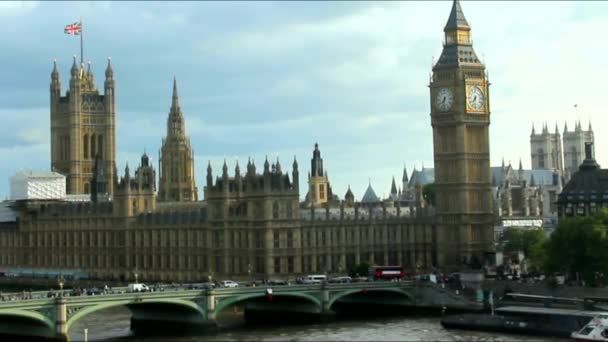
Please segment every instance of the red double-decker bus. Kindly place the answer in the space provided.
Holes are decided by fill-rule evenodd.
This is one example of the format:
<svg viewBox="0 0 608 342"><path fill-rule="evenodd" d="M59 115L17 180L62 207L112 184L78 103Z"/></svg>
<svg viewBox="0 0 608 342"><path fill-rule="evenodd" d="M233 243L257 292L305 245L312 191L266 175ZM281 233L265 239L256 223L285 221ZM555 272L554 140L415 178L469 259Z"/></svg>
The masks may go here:
<svg viewBox="0 0 608 342"><path fill-rule="evenodd" d="M378 280L383 280L402 279L406 276L405 269L401 266L372 266L369 270L369 277Z"/></svg>

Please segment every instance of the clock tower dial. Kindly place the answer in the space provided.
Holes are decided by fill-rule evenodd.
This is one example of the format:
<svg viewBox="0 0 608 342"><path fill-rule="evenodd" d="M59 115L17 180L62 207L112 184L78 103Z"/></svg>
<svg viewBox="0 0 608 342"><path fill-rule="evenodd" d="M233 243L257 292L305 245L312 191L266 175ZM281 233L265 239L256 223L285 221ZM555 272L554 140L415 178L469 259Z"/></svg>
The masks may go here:
<svg viewBox="0 0 608 342"><path fill-rule="evenodd" d="M449 110L452 106L454 99L453 93L452 93L451 89L446 87L443 87L438 90L435 100L435 105L439 110L444 112Z"/></svg>
<svg viewBox="0 0 608 342"><path fill-rule="evenodd" d="M483 92L479 86L472 86L468 88L467 95L467 102L468 108L474 111L482 111L484 107L485 101L485 96Z"/></svg>

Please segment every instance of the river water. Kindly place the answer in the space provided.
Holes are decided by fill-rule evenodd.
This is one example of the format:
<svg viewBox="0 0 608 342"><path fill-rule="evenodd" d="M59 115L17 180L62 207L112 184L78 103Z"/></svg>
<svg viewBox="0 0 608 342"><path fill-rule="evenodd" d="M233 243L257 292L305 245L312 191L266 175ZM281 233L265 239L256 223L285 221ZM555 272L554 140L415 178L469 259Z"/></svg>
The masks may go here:
<svg viewBox="0 0 608 342"><path fill-rule="evenodd" d="M126 308L113 308L91 314L74 323L70 330L70 337L72 341L84 341L84 329L88 328L88 341L98 341L119 339L123 341L175 341L179 342L208 341L481 341L567 341L567 339L543 338L528 336L456 330L447 330L440 326L440 317L369 317L335 321L330 323L322 323L305 325L255 326L231 323L222 325L216 332L186 336L179 336L139 337L131 335L129 327L130 313Z"/></svg>

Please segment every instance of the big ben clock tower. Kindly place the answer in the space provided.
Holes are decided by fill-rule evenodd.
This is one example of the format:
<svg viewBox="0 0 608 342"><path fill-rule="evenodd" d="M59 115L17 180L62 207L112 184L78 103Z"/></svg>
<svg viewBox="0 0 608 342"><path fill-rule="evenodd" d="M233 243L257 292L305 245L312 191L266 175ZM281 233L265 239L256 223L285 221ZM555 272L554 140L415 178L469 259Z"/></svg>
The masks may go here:
<svg viewBox="0 0 608 342"><path fill-rule="evenodd" d="M491 190L489 156L489 126L490 122L489 97L489 85L485 71L485 67L478 58L472 46L471 31L462 11L459 1L455 0L445 28L445 39L442 54L433 68L430 89L435 171L437 231L437 263L439 267L456 268L482 266L487 256L493 252L493 209Z"/></svg>

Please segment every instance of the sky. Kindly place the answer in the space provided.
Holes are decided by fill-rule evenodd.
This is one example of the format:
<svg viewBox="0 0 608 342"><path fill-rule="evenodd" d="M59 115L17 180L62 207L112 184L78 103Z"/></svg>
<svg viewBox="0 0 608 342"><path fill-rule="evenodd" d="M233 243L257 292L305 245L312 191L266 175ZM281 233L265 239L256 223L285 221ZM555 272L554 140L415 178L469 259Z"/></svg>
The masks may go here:
<svg viewBox="0 0 608 342"><path fill-rule="evenodd" d="M317 141L334 192L342 199L349 185L359 200L370 182L379 196L388 196L393 175L399 184L405 164L410 174L414 168L433 167L432 130L430 124L429 76L433 62L441 53L444 27L452 5L450 1L417 1L193 2L0 2L0 64L3 69L0 84L0 197L9 196L9 178L20 170L50 170L50 135L49 88L53 59L57 59L63 95L67 89L72 56L80 53L79 38L62 33L65 25L83 18L85 61L90 59L98 89L102 89L107 58L111 56L116 83L117 166L121 174L127 161L133 170L145 149L156 165L170 105L173 76L177 78L180 102L195 155L195 177L201 199L208 161L217 176L225 158L232 174L238 160L242 168L251 156L260 170L267 155L270 160L280 159L283 170L290 170L295 155L299 163L301 198L304 194L314 145ZM472 31L474 49L486 64L490 81L490 155L492 167L504 161L531 167L529 142L532 123L538 130L545 121L553 132L557 123L562 133L566 121L570 130L579 119L586 128L591 119L596 138L596 157L600 165L608 166L606 123L608 33L608 2L528 1L460 1Z"/></svg>

